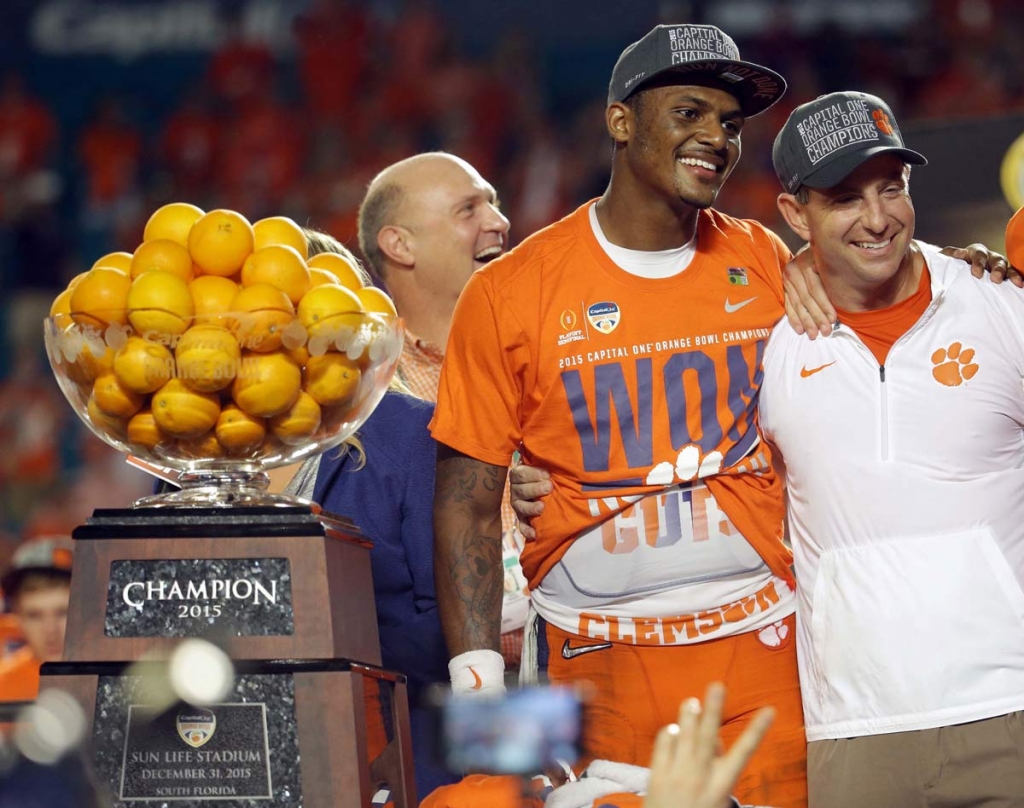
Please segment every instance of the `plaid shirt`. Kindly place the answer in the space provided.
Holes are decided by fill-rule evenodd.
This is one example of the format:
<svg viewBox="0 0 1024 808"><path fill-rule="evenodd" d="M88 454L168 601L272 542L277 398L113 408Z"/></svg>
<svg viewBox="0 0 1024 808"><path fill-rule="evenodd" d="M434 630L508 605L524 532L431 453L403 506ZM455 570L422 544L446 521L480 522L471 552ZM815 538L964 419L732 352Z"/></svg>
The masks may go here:
<svg viewBox="0 0 1024 808"><path fill-rule="evenodd" d="M429 401L436 402L443 356L443 350L406 330L404 342L397 372L400 378L414 395ZM505 601L526 596L526 581L517 562L510 563L509 556L522 550L524 540L518 530L516 517L509 500L509 488L507 483L502 502L503 557L505 561ZM509 665L518 665L522 647L522 631L521 626L502 634L502 653Z"/></svg>

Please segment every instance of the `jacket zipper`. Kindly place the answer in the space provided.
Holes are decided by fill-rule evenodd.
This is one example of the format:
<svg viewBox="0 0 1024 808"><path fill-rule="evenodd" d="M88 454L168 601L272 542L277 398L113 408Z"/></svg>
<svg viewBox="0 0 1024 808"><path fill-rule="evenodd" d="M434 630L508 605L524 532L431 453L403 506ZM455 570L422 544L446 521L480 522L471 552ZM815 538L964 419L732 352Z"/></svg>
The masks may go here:
<svg viewBox="0 0 1024 808"><path fill-rule="evenodd" d="M880 383L880 445L881 461L890 462L889 418L886 379L886 368L884 364L878 366ZM933 289L933 298L926 310L915 324L895 341L888 351L887 362L890 358L897 345L907 339L915 331L922 327L933 315L940 299L944 296L945 288L940 286L937 291ZM841 328L842 324L838 323L832 336L842 335L852 339L874 360L874 355L861 339L849 328Z"/></svg>
<svg viewBox="0 0 1024 808"><path fill-rule="evenodd" d="M888 462L890 458L888 412L887 390L885 382L885 365L879 365L880 387L881 413L880 435L881 439L881 458L883 462Z"/></svg>

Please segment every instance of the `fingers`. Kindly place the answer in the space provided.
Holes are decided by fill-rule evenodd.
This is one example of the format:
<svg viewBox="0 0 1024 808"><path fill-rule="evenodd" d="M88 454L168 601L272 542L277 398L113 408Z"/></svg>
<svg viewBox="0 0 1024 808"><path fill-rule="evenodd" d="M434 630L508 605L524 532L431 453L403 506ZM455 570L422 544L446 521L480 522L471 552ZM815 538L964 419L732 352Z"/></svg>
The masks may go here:
<svg viewBox="0 0 1024 808"><path fill-rule="evenodd" d="M733 783L738 778L749 760L757 749L774 720L775 712L773 708L765 707L758 711L745 729L722 759L722 764Z"/></svg>
<svg viewBox="0 0 1024 808"><path fill-rule="evenodd" d="M949 256L969 263L971 274L977 278L983 278L987 272L991 281L998 284L1008 279L1019 287L1024 286L1024 280L1018 271L1010 266L1005 256L990 250L984 245L980 243L975 243L963 248L949 246L942 249L942 253Z"/></svg>
<svg viewBox="0 0 1024 808"><path fill-rule="evenodd" d="M707 765L716 757L719 746L719 732L725 700L725 687L721 683L713 682L706 689L704 704L697 733L695 756L697 763L703 767Z"/></svg>
<svg viewBox="0 0 1024 808"><path fill-rule="evenodd" d="M509 478L512 484L529 484L549 480L550 476L546 469L535 467L523 463L519 463L511 468L509 472Z"/></svg>
<svg viewBox="0 0 1024 808"><path fill-rule="evenodd" d="M545 507L541 498L553 491L549 473L543 469L522 464L511 467L509 474L510 486L510 503L519 520L519 530L525 539L536 539L536 534L529 521L540 515Z"/></svg>
<svg viewBox="0 0 1024 808"><path fill-rule="evenodd" d="M652 776L667 774L671 772L675 759L675 750L680 732L680 726L676 724L671 724L661 728L656 737L651 763Z"/></svg>
<svg viewBox="0 0 1024 808"><path fill-rule="evenodd" d="M1013 266L1009 266L1007 276L1011 283L1012 283L1019 288L1024 288L1024 274L1019 270Z"/></svg>
<svg viewBox="0 0 1024 808"><path fill-rule="evenodd" d="M797 333L806 333L809 338L814 339L818 334L828 336L836 319L835 311L813 262L813 258L809 250L805 248L783 269L783 277L787 318Z"/></svg>

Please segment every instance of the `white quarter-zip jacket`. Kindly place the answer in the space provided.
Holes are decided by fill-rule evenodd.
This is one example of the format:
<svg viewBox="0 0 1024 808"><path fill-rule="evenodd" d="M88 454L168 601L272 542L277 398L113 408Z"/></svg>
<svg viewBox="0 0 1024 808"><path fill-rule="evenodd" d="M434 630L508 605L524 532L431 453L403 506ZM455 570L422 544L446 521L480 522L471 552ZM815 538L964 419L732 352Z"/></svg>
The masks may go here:
<svg viewBox="0 0 1024 808"><path fill-rule="evenodd" d="M784 319L775 327L766 350L759 411L764 435L780 449L787 474L789 523L798 587L798 651L808 741L932 728L988 718L1024 708L1024 290L973 278L963 263L941 255L929 245L920 244L931 273L932 302L919 321L892 346L883 368L857 335L842 325L829 337L811 341L795 333Z"/></svg>

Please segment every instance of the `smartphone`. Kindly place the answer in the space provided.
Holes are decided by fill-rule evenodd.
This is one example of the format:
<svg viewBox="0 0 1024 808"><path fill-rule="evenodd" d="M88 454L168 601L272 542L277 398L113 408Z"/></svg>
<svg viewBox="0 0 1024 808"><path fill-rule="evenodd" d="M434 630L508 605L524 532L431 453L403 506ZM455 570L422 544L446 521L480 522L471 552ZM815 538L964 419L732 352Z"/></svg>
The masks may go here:
<svg viewBox="0 0 1024 808"><path fill-rule="evenodd" d="M558 761L573 764L578 759L582 717L582 705L578 692L570 687L544 686L518 689L495 698L448 696L441 705L441 749L446 767L455 773L474 773L530 775L539 773Z"/></svg>

